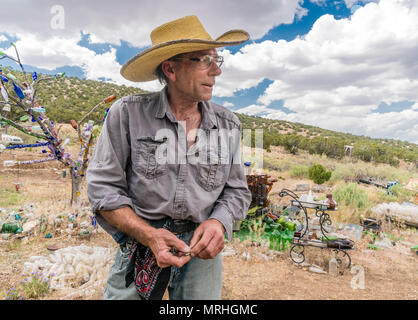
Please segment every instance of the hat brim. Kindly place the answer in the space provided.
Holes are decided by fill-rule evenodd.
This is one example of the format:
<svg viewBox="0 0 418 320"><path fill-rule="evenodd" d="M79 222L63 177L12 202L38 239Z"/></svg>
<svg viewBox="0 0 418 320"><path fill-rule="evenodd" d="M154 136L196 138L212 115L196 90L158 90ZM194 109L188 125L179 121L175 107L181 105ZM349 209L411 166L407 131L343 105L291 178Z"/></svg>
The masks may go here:
<svg viewBox="0 0 418 320"><path fill-rule="evenodd" d="M183 53L210 49L220 47L237 45L249 40L249 34L243 30L231 30L222 35L215 40L189 39L181 39L158 44L147 49L135 56L122 66L120 73L125 79L135 82L143 82L155 80L157 78L154 72L160 63L175 55Z"/></svg>

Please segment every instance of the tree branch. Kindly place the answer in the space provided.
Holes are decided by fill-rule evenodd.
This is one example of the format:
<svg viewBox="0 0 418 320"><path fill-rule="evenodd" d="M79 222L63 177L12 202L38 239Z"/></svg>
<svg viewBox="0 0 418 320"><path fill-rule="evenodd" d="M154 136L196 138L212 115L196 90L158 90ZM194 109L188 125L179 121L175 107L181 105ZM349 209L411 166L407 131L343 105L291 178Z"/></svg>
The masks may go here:
<svg viewBox="0 0 418 320"><path fill-rule="evenodd" d="M48 137L45 135L43 135L27 131L27 129L11 120L5 117L0 115L0 120L1 120L12 126L22 132L29 135L39 138L39 139L48 140Z"/></svg>

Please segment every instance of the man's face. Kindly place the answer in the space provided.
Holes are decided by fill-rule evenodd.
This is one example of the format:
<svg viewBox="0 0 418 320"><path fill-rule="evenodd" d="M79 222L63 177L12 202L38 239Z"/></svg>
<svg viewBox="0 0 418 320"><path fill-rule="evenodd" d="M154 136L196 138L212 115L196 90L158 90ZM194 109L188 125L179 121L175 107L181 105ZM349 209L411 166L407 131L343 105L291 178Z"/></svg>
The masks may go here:
<svg viewBox="0 0 418 320"><path fill-rule="evenodd" d="M184 54L181 56L181 60L176 60L173 65L174 75L170 82L171 82L172 89L176 90L183 98L195 102L211 100L213 87L215 84L215 77L221 75L221 70L214 61L210 66L205 68L203 62L189 60L189 58L200 58L206 55L210 55L216 57L218 56L215 49L211 49L207 50L197 51Z"/></svg>

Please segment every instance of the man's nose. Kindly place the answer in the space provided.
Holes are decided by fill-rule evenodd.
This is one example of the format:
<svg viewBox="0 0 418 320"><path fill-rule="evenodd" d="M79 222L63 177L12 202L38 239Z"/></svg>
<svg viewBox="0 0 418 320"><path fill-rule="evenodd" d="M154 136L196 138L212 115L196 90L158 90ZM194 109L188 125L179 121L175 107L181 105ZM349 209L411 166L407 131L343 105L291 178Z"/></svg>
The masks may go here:
<svg viewBox="0 0 418 320"><path fill-rule="evenodd" d="M217 76L219 76L222 72L221 68L216 64L218 63L213 62L210 67L210 75Z"/></svg>

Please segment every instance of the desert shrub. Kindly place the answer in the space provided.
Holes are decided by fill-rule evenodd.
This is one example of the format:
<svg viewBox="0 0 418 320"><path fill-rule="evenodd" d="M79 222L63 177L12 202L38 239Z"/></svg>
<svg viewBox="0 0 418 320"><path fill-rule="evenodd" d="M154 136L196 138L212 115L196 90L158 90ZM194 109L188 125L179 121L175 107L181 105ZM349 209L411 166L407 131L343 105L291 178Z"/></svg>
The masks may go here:
<svg viewBox="0 0 418 320"><path fill-rule="evenodd" d="M371 204L368 198L367 191L360 189L356 183L350 183L348 184L344 184L337 187L333 192L333 196L336 200L338 204L343 204L347 206L352 206L357 209L364 209L369 208Z"/></svg>
<svg viewBox="0 0 418 320"><path fill-rule="evenodd" d="M280 143L285 149L287 151L292 154L296 154L297 153L303 137L300 136L295 134L291 134L287 135L284 135L280 137Z"/></svg>
<svg viewBox="0 0 418 320"><path fill-rule="evenodd" d="M385 163L390 165L394 167L398 167L400 162L396 157L396 154L394 148L379 143L374 141L369 141L365 142L361 142L356 144L354 148L353 157L357 158L364 161L369 162Z"/></svg>
<svg viewBox="0 0 418 320"><path fill-rule="evenodd" d="M310 141L306 148L310 154L324 154L331 158L339 159L343 158L345 154L344 147L344 143L341 139L332 137L331 138L319 137L315 137Z"/></svg>
<svg viewBox="0 0 418 320"><path fill-rule="evenodd" d="M331 178L332 171L327 171L325 167L320 164L315 163L310 167L308 171L309 177L312 180L317 184L322 184L327 181Z"/></svg>

